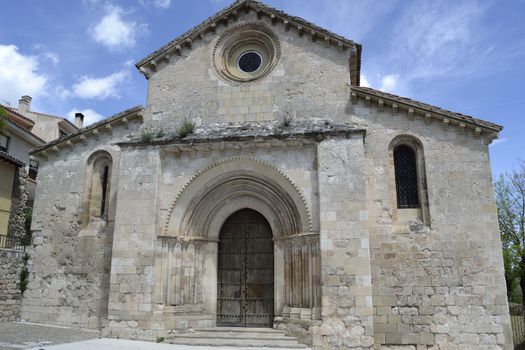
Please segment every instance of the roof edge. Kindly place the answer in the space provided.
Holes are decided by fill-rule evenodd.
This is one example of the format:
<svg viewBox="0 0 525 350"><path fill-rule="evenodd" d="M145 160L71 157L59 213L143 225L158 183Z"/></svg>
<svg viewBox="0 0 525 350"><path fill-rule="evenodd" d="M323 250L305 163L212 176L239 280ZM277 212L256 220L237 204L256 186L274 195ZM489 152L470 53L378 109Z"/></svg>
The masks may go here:
<svg viewBox="0 0 525 350"><path fill-rule="evenodd" d="M15 109L13 107L2 105L0 103L0 107L4 109L6 112L7 113L11 113L15 115L17 117L27 122L33 126L34 126L35 122L32 120L26 117L20 113Z"/></svg>
<svg viewBox="0 0 525 350"><path fill-rule="evenodd" d="M459 127L465 127L469 124L473 129L479 128L498 134L503 128L502 126L487 121L463 114L454 112L432 105L414 100L367 87L355 86L351 86L352 94L352 103L356 103L357 93L364 95L377 97L378 107L382 109L386 102L391 102L390 105L401 105L408 107L409 112L414 113L418 110L425 112L425 118L437 118L442 120L449 119L457 122Z"/></svg>
<svg viewBox="0 0 525 350"><path fill-rule="evenodd" d="M3 161L13 165L16 167L21 167L25 166L25 163L7 153L8 152L0 151L0 161Z"/></svg>
<svg viewBox="0 0 525 350"><path fill-rule="evenodd" d="M6 121L13 126L20 132L25 135L34 139L38 142L35 143L45 143L45 140L41 139L40 137L33 133L32 132L16 122L8 118L6 118Z"/></svg>
<svg viewBox="0 0 525 350"><path fill-rule="evenodd" d="M239 15L236 11L244 7L251 8L260 13L265 14L272 18L272 22L279 21L288 26L295 26L303 31L308 28L310 35L331 39L339 46L356 48L362 46L349 39L318 26L300 17L293 16L255 0L238 0L200 23L139 61L135 65L140 72L146 75L145 67L148 63L155 70L156 64L155 60L168 60L172 52L176 52L180 55L180 50L184 47L191 47L193 40L200 39L203 34L210 31L215 32L217 24L225 21L228 23L230 16L235 18ZM357 83L359 80L359 72L357 72ZM359 63L356 67L360 67L360 57L358 58Z"/></svg>

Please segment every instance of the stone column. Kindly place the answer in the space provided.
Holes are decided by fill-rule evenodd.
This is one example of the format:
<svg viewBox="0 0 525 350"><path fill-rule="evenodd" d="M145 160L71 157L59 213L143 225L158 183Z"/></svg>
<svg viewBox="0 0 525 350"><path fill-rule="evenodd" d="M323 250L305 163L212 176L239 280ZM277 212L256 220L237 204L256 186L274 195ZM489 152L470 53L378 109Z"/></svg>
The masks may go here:
<svg viewBox="0 0 525 350"><path fill-rule="evenodd" d="M274 317L282 317L282 310L285 303L285 257L285 252L283 248L283 241L275 241L274 246Z"/></svg>
<svg viewBox="0 0 525 350"><path fill-rule="evenodd" d="M212 241L207 241L203 247L204 251L203 268L203 278L202 299L207 312L212 315L216 315L217 311L217 294L218 250L218 242ZM217 318L213 317L213 322L215 322Z"/></svg>
<svg viewBox="0 0 525 350"><path fill-rule="evenodd" d="M157 214L156 207L156 196L158 172L160 165L158 151L153 148L146 149L129 149L122 153L119 166L118 201L116 207L115 226L111 267L109 309L110 332L111 336L119 336L123 328L132 327L140 330L145 334L150 332L150 320L153 312L154 296L154 262L157 240L155 232L155 227Z"/></svg>
<svg viewBox="0 0 525 350"><path fill-rule="evenodd" d="M337 138L329 138L319 143L317 149L320 211L321 275L322 283L322 325L313 340L314 345L332 349L369 348L373 347L373 333L371 275L369 240L367 225L366 188L364 162L364 143L361 135L352 135L349 139Z"/></svg>

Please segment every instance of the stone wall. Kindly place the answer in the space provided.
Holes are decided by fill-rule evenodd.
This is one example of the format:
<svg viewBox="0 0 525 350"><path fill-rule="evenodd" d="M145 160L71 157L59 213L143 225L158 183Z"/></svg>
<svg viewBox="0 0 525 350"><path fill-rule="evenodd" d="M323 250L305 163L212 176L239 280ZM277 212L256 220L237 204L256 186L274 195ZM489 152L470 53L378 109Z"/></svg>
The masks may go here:
<svg viewBox="0 0 525 350"><path fill-rule="evenodd" d="M360 100L349 109L353 121L368 124L365 146L368 222L370 237L374 313L375 344L415 346L443 349L455 348L466 349L507 349L511 348L510 322L508 314L501 248L487 144L479 135L453 127L446 128L438 121L425 121L423 117L407 118L406 111L395 114L386 107L384 112L378 112L377 106L366 106L366 101ZM427 182L430 221L426 224L419 218L407 216L396 205L394 174L389 145L398 136L409 136L421 141Z"/></svg>
<svg viewBox="0 0 525 350"><path fill-rule="evenodd" d="M96 329L104 326L107 322L107 307L109 292L109 281L115 208L117 201L119 150L113 143L119 140L126 139L129 134L136 133L139 125L135 122L129 122L129 129L122 126L109 129L87 138L85 142L76 143L67 149L62 149L59 153L49 152L48 158L40 158L39 179L33 212L33 251L28 262L29 281L22 305L21 318L26 321ZM111 155L114 166L111 173L108 213L104 218L95 218L86 223L82 220L86 191L88 158L98 151L105 151Z"/></svg>
<svg viewBox="0 0 525 350"><path fill-rule="evenodd" d="M329 139L320 143L318 147L320 209L319 213L321 222L320 230L322 271L322 326L314 332L314 348L331 349L367 349L372 346L374 333L372 318L372 286L370 266L370 255L367 222L364 150L363 137L356 137L349 140L341 140Z"/></svg>
<svg viewBox="0 0 525 350"><path fill-rule="evenodd" d="M247 14L243 12L239 13L238 19L227 26L217 24L216 33L207 32L202 40L194 40L191 49L183 49L181 57L173 57L169 64L160 62L157 70L149 79L148 100L145 126L167 130L172 129L184 117L197 118L204 123L259 121L267 121L279 118L282 111L289 111L299 118L330 117L342 113L348 96L350 76L349 65L350 49L343 50L328 45L321 39L313 43L309 35L299 35L294 27L287 32L282 23L273 26L271 20L265 16L258 20L254 10ZM271 73L260 82L238 86L227 83L219 77L213 62L213 54L216 43L221 34L249 22L262 23L277 35L281 50L280 62Z"/></svg>
<svg viewBox="0 0 525 350"><path fill-rule="evenodd" d="M209 311L215 311L216 296L210 298L205 295L206 308L203 312L187 315L182 312L171 317L162 316L165 309L170 309L160 301L161 297L155 294L162 290L162 286L155 288L155 284L163 284L159 271L155 272L156 264L160 264L161 257L156 252L159 239L178 235L168 228L175 200L180 198L181 193L195 195L202 189L188 186L195 179L199 180L203 175L203 170L223 166L225 170L235 169L231 164L267 164L275 175L291 182L303 196L299 200L309 208L318 208L317 181L315 166L315 148L311 146L270 147L269 141L266 146L254 147L249 150L217 144L211 149L181 151L170 146L125 146L121 154L119 193L113 250L110 302L110 326L106 333L112 336L154 339L172 329L181 329L214 325L216 316ZM216 277L215 262L207 268L207 278L204 283L208 292L217 286L211 280ZM309 214L305 213L306 219L305 232L311 229L308 219L312 220L311 225L318 231L318 217L309 218ZM212 249L207 249L205 260L213 260ZM283 293L279 293L278 299L283 300ZM274 310L279 315L282 310ZM210 219L202 217L199 221Z"/></svg>
<svg viewBox="0 0 525 350"><path fill-rule="evenodd" d="M26 184L28 177L27 172L22 168L18 168L15 174L15 178L11 202L11 211L8 228L8 235L12 237L22 237L26 234L25 223L25 212L28 195Z"/></svg>
<svg viewBox="0 0 525 350"><path fill-rule="evenodd" d="M0 249L0 322L9 322L18 320L20 315L20 307L22 296L20 289L20 275L24 265L24 259L25 253L11 250Z"/></svg>

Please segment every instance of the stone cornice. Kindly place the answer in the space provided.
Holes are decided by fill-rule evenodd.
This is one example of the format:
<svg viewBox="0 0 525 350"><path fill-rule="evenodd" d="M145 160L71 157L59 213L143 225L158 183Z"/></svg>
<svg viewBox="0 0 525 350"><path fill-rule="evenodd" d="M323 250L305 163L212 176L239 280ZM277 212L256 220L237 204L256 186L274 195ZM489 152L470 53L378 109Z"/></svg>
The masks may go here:
<svg viewBox="0 0 525 350"><path fill-rule="evenodd" d="M216 124L204 125L196 129L195 132L182 138L175 134L162 136L158 138L145 140L139 138L129 141L117 143L121 146L140 147L155 145L161 146L168 145L173 149L181 150L202 149L247 148L275 147L290 144L310 144L321 141L328 137L351 137L351 135L358 135L363 138L367 131L357 124L335 123L325 120L319 119L315 120L297 121L288 126L282 126L280 120L269 123Z"/></svg>
<svg viewBox="0 0 525 350"><path fill-rule="evenodd" d="M70 147L75 143L80 142L86 142L87 138L92 137L99 138L101 133L111 133L113 127L119 124L123 124L127 128L130 120L135 119L142 119L144 110L143 106L136 106L114 115L111 117L90 125L82 129L75 133L48 143L40 147L34 148L30 153L31 155L42 156L46 156L49 151L58 152L61 148Z"/></svg>
<svg viewBox="0 0 525 350"><path fill-rule="evenodd" d="M254 11L259 19L265 16L270 19L273 26L279 23L283 25L286 32L292 29L300 36L306 35L310 36L312 42L322 42L343 50L349 49L353 50L350 60L351 81L352 85L359 85L360 75L361 45L351 40L320 27L299 17L289 15L274 8L254 0L239 0L204 21L157 50L138 62L136 66L145 77L149 79L150 73L156 71L158 62L169 62L172 57L181 56L183 50L188 49L192 50L193 43L197 40L202 40L207 32L216 33L217 26L221 24L228 26L231 21L236 21L243 10L246 14L250 11Z"/></svg>
<svg viewBox="0 0 525 350"><path fill-rule="evenodd" d="M471 130L475 135L483 137L486 144L489 144L498 137L498 133L504 128L502 126L466 115L446 110L432 105L366 87L351 86L351 100L352 104L356 104L358 99L362 99L367 107L372 108L377 108L378 111L382 112L388 107L390 111L394 115L403 111L409 119L419 118L423 118L426 124L430 124L433 120L441 122L444 129L448 129L450 125L459 128L462 134L467 129Z"/></svg>

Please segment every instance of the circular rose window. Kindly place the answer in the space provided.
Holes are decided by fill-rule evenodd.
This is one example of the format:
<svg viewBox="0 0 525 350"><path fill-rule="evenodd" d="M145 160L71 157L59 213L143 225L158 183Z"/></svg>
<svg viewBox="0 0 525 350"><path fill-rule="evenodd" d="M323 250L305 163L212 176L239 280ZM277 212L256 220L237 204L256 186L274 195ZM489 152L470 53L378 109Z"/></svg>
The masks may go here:
<svg viewBox="0 0 525 350"><path fill-rule="evenodd" d="M258 81L268 75L276 65L280 54L280 48L276 35L263 25L255 24L246 24L237 27L223 34L217 41L213 55L213 58L217 71L222 78L233 83L245 83Z"/></svg>
<svg viewBox="0 0 525 350"><path fill-rule="evenodd" d="M262 58L260 54L255 51L247 51L249 52L242 53L239 57L237 64L238 68L242 71L246 73L252 73L257 71L261 66L262 62Z"/></svg>

